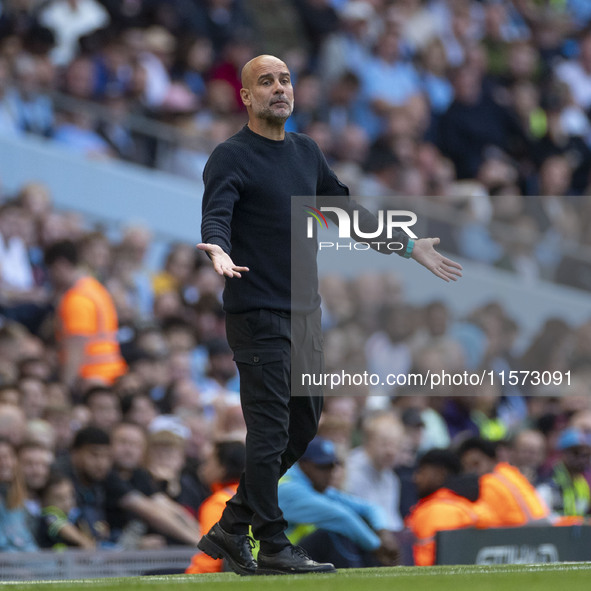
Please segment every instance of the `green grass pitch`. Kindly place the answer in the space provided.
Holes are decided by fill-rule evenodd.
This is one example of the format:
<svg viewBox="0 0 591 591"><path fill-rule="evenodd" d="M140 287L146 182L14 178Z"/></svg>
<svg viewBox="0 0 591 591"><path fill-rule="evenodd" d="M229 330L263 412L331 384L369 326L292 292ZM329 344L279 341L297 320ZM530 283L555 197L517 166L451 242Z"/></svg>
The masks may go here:
<svg viewBox="0 0 591 591"><path fill-rule="evenodd" d="M340 570L337 574L317 575L242 577L228 573L205 575L182 575L80 580L75 581L43 582L28 583L24 582L5 583L1 585L8 590L16 589L30 591L93 591L98 590L121 591L194 591L199 589L217 591L272 591L276 590L329 591L515 591L533 590L538 591L588 591L591 587L591 563L562 563L558 564L530 565L411 567Z"/></svg>

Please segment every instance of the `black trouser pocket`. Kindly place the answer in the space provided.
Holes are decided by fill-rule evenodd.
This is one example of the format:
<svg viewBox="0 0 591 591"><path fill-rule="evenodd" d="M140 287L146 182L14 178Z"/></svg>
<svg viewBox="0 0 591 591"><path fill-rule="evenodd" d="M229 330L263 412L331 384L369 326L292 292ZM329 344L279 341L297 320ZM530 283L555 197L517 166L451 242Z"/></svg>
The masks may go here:
<svg viewBox="0 0 591 591"><path fill-rule="evenodd" d="M240 375L240 384L241 396L243 403L274 400L289 400L290 391L290 362L287 351L276 349L236 349L234 353L234 360L238 367Z"/></svg>

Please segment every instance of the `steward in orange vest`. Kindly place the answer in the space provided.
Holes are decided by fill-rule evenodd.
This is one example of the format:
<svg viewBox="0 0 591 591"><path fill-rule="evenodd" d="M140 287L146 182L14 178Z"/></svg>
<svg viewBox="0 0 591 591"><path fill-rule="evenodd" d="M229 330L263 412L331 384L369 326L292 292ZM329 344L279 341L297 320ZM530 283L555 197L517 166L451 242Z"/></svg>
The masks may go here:
<svg viewBox="0 0 591 591"><path fill-rule="evenodd" d="M208 482L213 492L211 496L204 500L199 509L198 518L201 532L208 532L219 520L228 500L233 497L237 490L240 477L244 469L245 461L245 448L243 443L235 441L217 442L210 455L203 464L200 473L204 481ZM219 572L223 571L223 560L213 558L202 552L197 552L192 558L191 563L184 572L191 574Z"/></svg>
<svg viewBox="0 0 591 591"><path fill-rule="evenodd" d="M61 294L57 309L56 338L59 346L62 381L69 387L74 386L77 379L95 379L107 385L111 384L126 371L127 367L121 355L117 339L118 319L113 301L108 291L94 278L83 273L78 266L78 254L74 244L67 240L52 244L45 253L45 262L52 283L57 292Z"/></svg>
<svg viewBox="0 0 591 591"><path fill-rule="evenodd" d="M233 497L237 490L238 486L238 481L224 485L218 482L211 487L215 491L211 496L204 500L199 509L198 518L201 532L208 532L220 518L228 500ZM223 568L223 559L215 559L202 552L198 552L192 557L190 566L185 570L186 574L192 574L221 572Z"/></svg>
<svg viewBox="0 0 591 591"><path fill-rule="evenodd" d="M477 504L486 506L494 516L492 527L505 527L529 525L551 525L550 510L526 477L515 467L505 462L498 462L494 443L480 438L471 438L462 443L458 451L464 471L479 475L480 493Z"/></svg>
<svg viewBox="0 0 591 591"><path fill-rule="evenodd" d="M445 484L451 485L452 478L460 472L461 466L458 457L450 451L441 449L433 449L426 453L420 460L413 477L420 500L412 509L405 522L406 526L413 532L416 541L413 546L414 563L419 566L434 565L436 550L435 535L438 531L451 530L473 527L480 528L490 527L493 517L485 506L478 505L450 489Z"/></svg>

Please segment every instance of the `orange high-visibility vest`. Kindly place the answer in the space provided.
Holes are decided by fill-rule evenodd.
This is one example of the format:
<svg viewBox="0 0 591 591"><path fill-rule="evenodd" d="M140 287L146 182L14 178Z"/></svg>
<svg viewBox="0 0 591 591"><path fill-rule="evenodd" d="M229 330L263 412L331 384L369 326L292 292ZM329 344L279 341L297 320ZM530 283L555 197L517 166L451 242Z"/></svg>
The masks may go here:
<svg viewBox="0 0 591 591"><path fill-rule="evenodd" d="M423 566L433 565L435 561L435 535L438 531L453 530L471 527L482 528L490 527L493 517L485 506L473 503L446 488L441 488L432 494L420 500L412 509L405 522L406 526L412 531L416 539L413 548L414 565Z"/></svg>
<svg viewBox="0 0 591 591"><path fill-rule="evenodd" d="M483 475L480 479L480 494L477 504L485 503L495 516L493 527L500 527L542 524L549 524L550 510L524 475L515 467L502 461L495 468L493 472Z"/></svg>
<svg viewBox="0 0 591 591"><path fill-rule="evenodd" d="M58 307L59 325L57 335L58 342L62 343L70 337L77 336L84 336L84 359L78 375L83 378L98 378L110 384L128 369L121 355L117 339L118 319L114 304L108 291L93 277L88 276L80 279L63 295Z"/></svg>
<svg viewBox="0 0 591 591"><path fill-rule="evenodd" d="M214 490L217 489L211 496L204 500L199 509L199 513L198 517L201 533L206 534L221 517L227 501L234 496L238 487L238 483L234 483L221 488L214 486ZM221 572L223 564L223 559L215 559L202 552L198 552L192 557L191 564L186 568L185 574L191 574Z"/></svg>

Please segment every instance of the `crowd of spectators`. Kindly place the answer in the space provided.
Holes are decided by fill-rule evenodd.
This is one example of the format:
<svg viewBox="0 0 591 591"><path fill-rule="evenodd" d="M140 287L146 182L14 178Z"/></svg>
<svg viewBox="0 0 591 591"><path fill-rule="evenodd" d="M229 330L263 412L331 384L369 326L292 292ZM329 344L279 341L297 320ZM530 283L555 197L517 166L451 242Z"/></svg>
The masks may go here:
<svg viewBox="0 0 591 591"><path fill-rule="evenodd" d="M146 0L7 0L0 5L0 134L34 133L93 157L119 158L199 178L210 150L246 121L238 97L240 65L262 50L276 53L290 65L296 86L296 109L289 129L311 134L351 191L375 200L391 195L420 213L443 212L429 219L429 234L442 235L447 250L518 273L526 279L548 278L583 289L590 287L591 202L588 194L591 132L591 9L585 0L547 3L530 0L334 1ZM110 228L91 227L79 214L55 210L47 187L31 182L14 195L1 195L0 216L0 551L45 547L158 548L168 543L195 543L201 506L222 480L219 441L243 441L245 429L239 405L237 371L225 338L221 279L194 245L173 244L158 270L146 265L153 238L144 227L127 227L115 235ZM402 277L367 273L351 281L330 274L321 278L327 371L394 373L537 371L553 378L545 384L506 384L372 387L346 384L328 393L319 433L337 446L330 483L383 510L379 528L398 532L418 496L412 479L420 457L430 449L454 447L476 435L498 442L497 455L521 469L556 515L590 515L591 322L583 318L578 326L551 317L521 349L515 348L523 327L496 301L456 316L439 300L419 307L406 300ZM82 269L109 289L119 318L118 340L128 369L112 386L91 382L63 383L54 330L57 297L44 264L45 249L64 238L75 242ZM164 151L132 122L135 114L174 126L182 139ZM63 95L83 101L84 109L65 107Z"/></svg>
<svg viewBox="0 0 591 591"><path fill-rule="evenodd" d="M122 158L199 179L211 148L244 125L245 113L239 97L239 68L256 53L277 53L291 68L296 90L296 109L287 128L311 135L353 193L373 197L401 195L422 217L441 212L433 229L445 238L446 250L518 273L527 281L542 277L587 290L590 286L591 209L588 194L591 157L591 9L585 0L550 2L520 0L6 0L0 8L0 129L3 134L31 132L91 156ZM173 126L157 138L144 134L145 125L132 123L137 114ZM83 101L75 107L58 99L56 94Z"/></svg>
<svg viewBox="0 0 591 591"><path fill-rule="evenodd" d="M0 551L45 547L156 548L175 543L194 544L199 536L198 520L203 502L212 494L221 494L220 442L243 442L246 433L239 403L237 370L226 340L221 297L223 282L200 251L185 243L171 244L160 268L152 269L145 263L155 240L147 229L133 225L117 231L93 226L79 214L55 210L47 187L30 182L15 195L3 195L0 216L0 514ZM399 531L418 495L412 479L420 456L434 448L454 448L468 437L479 436L498 443L499 459L508 459L527 476L557 515L589 515L591 502L588 481L591 464L591 321L571 325L558 318L549 318L519 351L514 346L522 326L496 301L458 315L438 300L421 307L408 302L400 276L369 272L351 281L330 274L321 278L327 372L380 372L425 375L430 371L454 373L529 370L553 377L548 384L487 380L482 387L444 383L435 388L413 384L382 388L348 383L328 389L319 435L333 442L337 456L329 476L305 464L299 477L303 487L308 473L320 478L321 486L344 489L358 500L352 502L332 491L331 495L363 514L378 515L379 534L362 533L357 537L391 564L393 560L388 532ZM57 303L62 296L52 284L44 258L52 246L66 239L76 244L81 272L98 280L109 290L119 318L118 339L127 370L110 385L93 379L64 380L55 328ZM239 451L233 450L231 474L235 474Z"/></svg>

